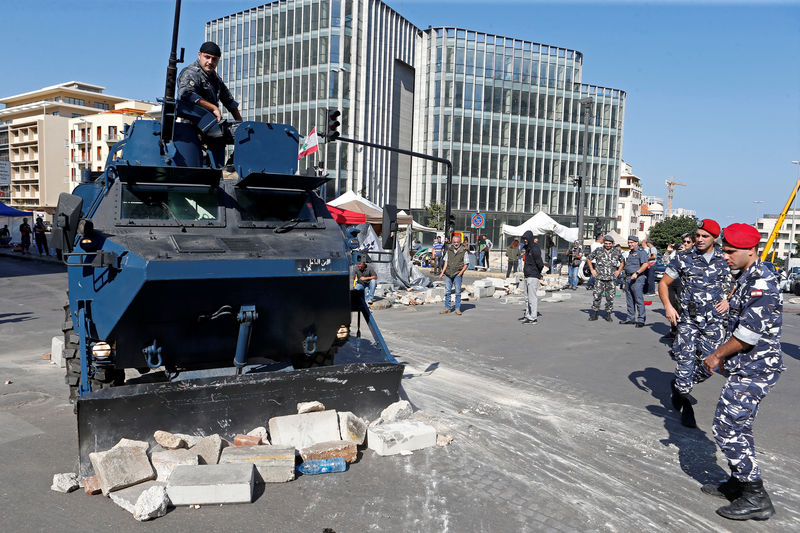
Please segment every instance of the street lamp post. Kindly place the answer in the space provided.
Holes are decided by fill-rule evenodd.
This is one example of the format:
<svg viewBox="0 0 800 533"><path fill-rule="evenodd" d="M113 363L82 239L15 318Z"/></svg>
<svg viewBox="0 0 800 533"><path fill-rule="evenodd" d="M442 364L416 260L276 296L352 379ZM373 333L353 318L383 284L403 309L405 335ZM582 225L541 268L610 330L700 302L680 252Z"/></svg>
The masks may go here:
<svg viewBox="0 0 800 533"><path fill-rule="evenodd" d="M588 158L589 136L589 123L592 117L592 110L593 100L590 96L580 100L583 113L584 130L583 147L583 156L581 166L581 172L578 178L578 194L577 211L578 241L583 247L584 237L584 192L587 179Z"/></svg>

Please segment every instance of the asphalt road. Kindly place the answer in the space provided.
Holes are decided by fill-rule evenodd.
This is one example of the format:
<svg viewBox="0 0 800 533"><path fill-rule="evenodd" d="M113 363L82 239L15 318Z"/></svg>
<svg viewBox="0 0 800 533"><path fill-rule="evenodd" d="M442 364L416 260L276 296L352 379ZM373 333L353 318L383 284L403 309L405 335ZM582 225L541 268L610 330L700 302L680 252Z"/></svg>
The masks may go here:
<svg viewBox="0 0 800 533"><path fill-rule="evenodd" d="M64 267L0 257L0 531L107 531L167 530L176 531L263 529L269 531L401 532L614 531L800 531L800 464L798 454L800 387L794 377L800 366L800 319L796 311L785 310L783 340L787 371L763 404L756 423L755 439L765 479L778 513L768 522L729 522L713 512L722 502L699 493L699 484L725 476L725 463L710 437L711 420L722 380L718 375L694 390L699 429L683 429L668 402L672 363L660 338L668 328L657 301L649 310L646 329L586 321L589 293L579 289L568 302L541 305L539 326L520 325L521 308L490 299L465 303L463 316L439 315L439 306L396 308L376 313L390 348L407 366L403 392L423 417L455 438L450 446L419 451L409 456L379 457L368 451L344 474L302 477L291 483L266 486L252 505L176 509L154 522L142 525L106 498L77 492L66 495L48 490L53 473L75 471L76 431L61 370L41 359L62 321L65 279Z"/></svg>

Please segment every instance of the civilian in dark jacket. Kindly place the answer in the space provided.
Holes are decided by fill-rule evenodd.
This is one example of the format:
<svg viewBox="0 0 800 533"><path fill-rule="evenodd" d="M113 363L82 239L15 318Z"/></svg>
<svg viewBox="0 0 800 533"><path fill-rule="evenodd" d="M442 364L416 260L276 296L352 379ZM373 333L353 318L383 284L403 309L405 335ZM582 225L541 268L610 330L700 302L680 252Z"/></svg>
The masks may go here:
<svg viewBox="0 0 800 533"><path fill-rule="evenodd" d="M542 271L544 267L541 251L531 231L526 231L523 235L522 239L524 246L524 265L523 269L527 300L527 304L525 314L522 320L524 324L538 324L538 300L537 293Z"/></svg>

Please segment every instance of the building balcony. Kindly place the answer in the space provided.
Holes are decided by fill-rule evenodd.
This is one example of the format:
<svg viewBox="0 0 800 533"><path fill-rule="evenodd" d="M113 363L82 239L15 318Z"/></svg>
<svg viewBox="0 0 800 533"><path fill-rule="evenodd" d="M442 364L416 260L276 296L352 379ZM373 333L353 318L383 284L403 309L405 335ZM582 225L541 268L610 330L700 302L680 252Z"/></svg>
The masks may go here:
<svg viewBox="0 0 800 533"><path fill-rule="evenodd" d="M103 136L106 142L116 143L124 139L124 136L120 134L110 135L112 134L107 134Z"/></svg>

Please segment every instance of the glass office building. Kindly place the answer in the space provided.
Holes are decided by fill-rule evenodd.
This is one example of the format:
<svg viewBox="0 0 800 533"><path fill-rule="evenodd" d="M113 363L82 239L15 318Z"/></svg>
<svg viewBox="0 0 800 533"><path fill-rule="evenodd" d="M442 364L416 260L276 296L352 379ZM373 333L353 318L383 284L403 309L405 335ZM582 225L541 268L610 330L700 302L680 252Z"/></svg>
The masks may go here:
<svg viewBox="0 0 800 533"><path fill-rule="evenodd" d="M292 124L303 134L326 129L326 108L342 110L342 136L414 150L450 159L453 165L452 205L460 228L467 226L470 212L487 213L487 232L497 244L502 223L519 224L541 209L563 224L575 225L577 192L574 180L581 172L584 130L581 100L591 97L585 212L588 235L597 222L607 230L615 220L622 147L625 92L586 84L582 80L583 54L573 50L458 28L418 28L379 0L280 0L206 23L206 38L218 42L224 52L218 69L239 102L244 118ZM432 202L445 202L446 169L442 165L341 142L321 146L319 157L334 180L325 193L330 199L350 189L381 205L387 202L419 214Z"/></svg>

